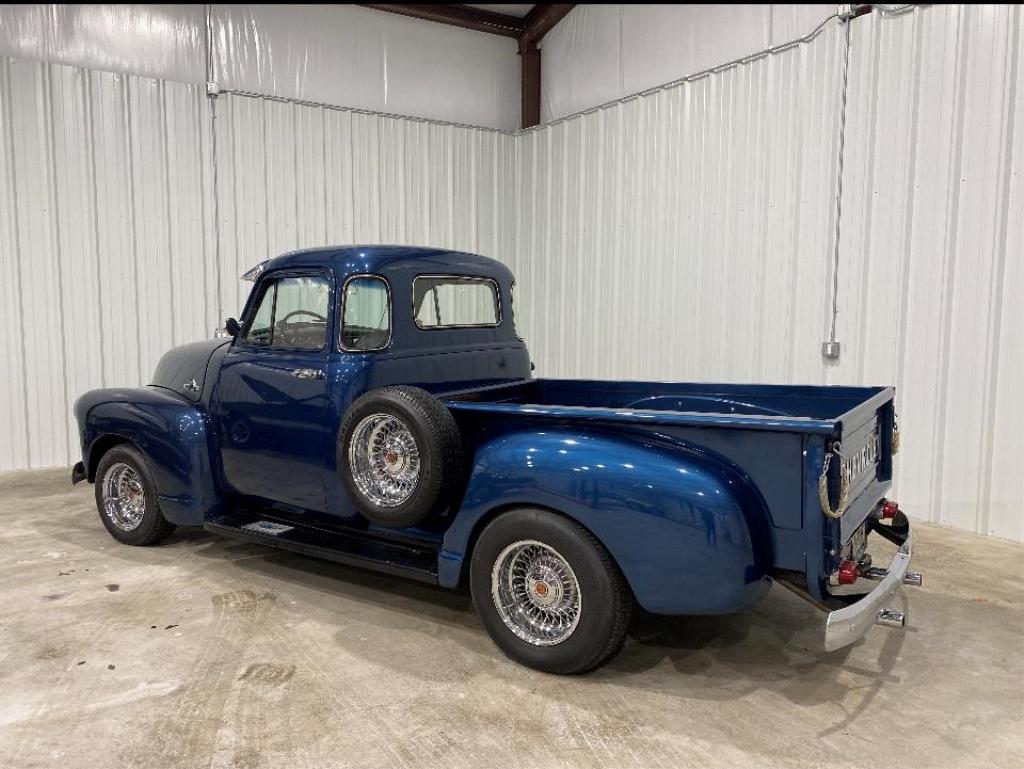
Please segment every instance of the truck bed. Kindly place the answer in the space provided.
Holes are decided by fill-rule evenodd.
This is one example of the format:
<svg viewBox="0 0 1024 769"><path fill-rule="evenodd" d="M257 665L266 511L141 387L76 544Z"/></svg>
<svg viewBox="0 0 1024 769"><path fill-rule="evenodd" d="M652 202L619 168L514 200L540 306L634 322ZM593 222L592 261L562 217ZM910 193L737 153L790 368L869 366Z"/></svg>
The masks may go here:
<svg viewBox="0 0 1024 769"><path fill-rule="evenodd" d="M737 467L751 480L767 509L773 534L775 567L807 573L811 580L832 569L831 556L822 564L807 555L814 552L837 553L865 521L891 484L894 389L887 387L634 382L539 379L440 395L466 430L467 441L473 443L473 432L521 428L527 419L541 423L617 432L627 441L646 434L709 451ZM848 505L840 519L826 518L819 505L818 484L827 452L839 447L850 474ZM829 475L830 493L838 500L840 462L833 462Z"/></svg>
<svg viewBox="0 0 1024 769"><path fill-rule="evenodd" d="M832 434L844 424L851 427L862 422L893 397L893 389L884 387L636 382L589 380L535 379L518 383L451 393L446 398L455 410L609 421L725 427Z"/></svg>

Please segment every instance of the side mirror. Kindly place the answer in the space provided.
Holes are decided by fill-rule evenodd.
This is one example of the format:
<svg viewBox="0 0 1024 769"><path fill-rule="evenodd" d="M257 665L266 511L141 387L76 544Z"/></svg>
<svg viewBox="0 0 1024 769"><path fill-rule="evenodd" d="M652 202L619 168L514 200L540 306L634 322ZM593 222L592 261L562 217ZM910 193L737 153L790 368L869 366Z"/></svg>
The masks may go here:
<svg viewBox="0 0 1024 769"><path fill-rule="evenodd" d="M234 317L228 317L225 323L225 329L230 337L237 338L241 330L239 322Z"/></svg>

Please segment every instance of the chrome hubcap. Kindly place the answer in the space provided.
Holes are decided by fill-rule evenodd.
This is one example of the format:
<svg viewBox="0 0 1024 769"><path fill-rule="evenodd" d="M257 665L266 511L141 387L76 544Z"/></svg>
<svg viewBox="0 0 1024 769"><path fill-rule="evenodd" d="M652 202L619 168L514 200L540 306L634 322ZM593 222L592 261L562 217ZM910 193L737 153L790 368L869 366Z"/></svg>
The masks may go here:
<svg viewBox="0 0 1024 769"><path fill-rule="evenodd" d="M499 615L510 630L523 640L536 646L553 646L571 637L579 621L581 610L581 592L577 578L568 563L557 551L541 542L529 540L514 543L505 548L496 559L492 572L492 598Z"/></svg>
<svg viewBox="0 0 1024 769"><path fill-rule="evenodd" d="M116 463L108 469L103 479L102 494L104 510L109 520L122 531L131 531L138 527L142 521L145 511L145 491L141 476L130 465L123 463Z"/></svg>
<svg viewBox="0 0 1024 769"><path fill-rule="evenodd" d="M402 420L390 414L373 414L360 421L354 431L349 445L348 458L355 484L361 493L374 504L383 507L396 507L408 500L416 489L420 472L420 456L414 436Z"/></svg>

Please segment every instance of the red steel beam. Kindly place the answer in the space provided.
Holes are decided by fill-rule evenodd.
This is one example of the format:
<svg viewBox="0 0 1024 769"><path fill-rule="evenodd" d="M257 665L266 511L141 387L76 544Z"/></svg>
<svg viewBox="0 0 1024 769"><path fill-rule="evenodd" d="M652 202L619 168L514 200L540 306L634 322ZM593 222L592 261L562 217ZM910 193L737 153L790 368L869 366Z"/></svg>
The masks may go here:
<svg viewBox="0 0 1024 769"><path fill-rule="evenodd" d="M525 19L525 30L519 38L521 45L524 40L528 43L537 43L574 8L576 4L561 4L543 3L535 5Z"/></svg>
<svg viewBox="0 0 1024 769"><path fill-rule="evenodd" d="M520 38L519 43L519 48L521 72L521 128L527 128L538 125L540 121L541 85L541 55L540 50L535 42L527 42Z"/></svg>
<svg viewBox="0 0 1024 769"><path fill-rule="evenodd" d="M536 4L525 19L525 30L518 38L521 63L521 128L526 129L538 125L541 119L541 74L542 58L537 43L574 8L576 4Z"/></svg>

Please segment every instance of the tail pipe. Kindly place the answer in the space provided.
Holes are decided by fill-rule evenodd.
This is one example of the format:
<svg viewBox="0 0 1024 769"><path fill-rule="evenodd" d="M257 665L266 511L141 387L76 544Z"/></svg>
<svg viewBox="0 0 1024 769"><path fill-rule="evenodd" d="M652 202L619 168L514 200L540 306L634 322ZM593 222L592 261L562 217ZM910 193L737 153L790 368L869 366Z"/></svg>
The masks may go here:
<svg viewBox="0 0 1024 769"><path fill-rule="evenodd" d="M887 569L872 567L859 570L858 576L865 579L877 581L883 580L889 574ZM923 580L921 573L913 571L908 571L903 575L902 584L918 587L922 586Z"/></svg>
<svg viewBox="0 0 1024 769"><path fill-rule="evenodd" d="M879 610L875 622L879 625L900 628L905 627L906 617L905 613L892 609L884 608Z"/></svg>

